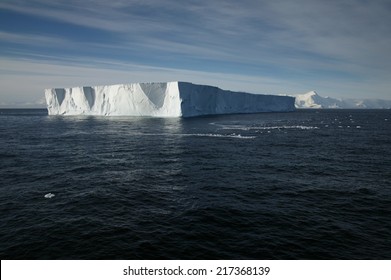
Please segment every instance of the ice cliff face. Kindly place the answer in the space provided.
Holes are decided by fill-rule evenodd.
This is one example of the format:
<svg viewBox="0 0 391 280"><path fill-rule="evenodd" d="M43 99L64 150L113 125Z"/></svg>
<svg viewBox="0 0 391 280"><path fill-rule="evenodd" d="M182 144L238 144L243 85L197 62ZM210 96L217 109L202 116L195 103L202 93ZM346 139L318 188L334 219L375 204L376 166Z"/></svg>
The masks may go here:
<svg viewBox="0 0 391 280"><path fill-rule="evenodd" d="M199 85L183 82L169 82L167 83L139 83L103 86L69 88L61 89L45 89L45 95L49 115L84 115L133 116L178 117L189 117L203 115L264 112L285 111L294 111L295 98L286 96L262 95L222 90L216 87Z"/></svg>
<svg viewBox="0 0 391 280"><path fill-rule="evenodd" d="M165 117L181 115L178 85L174 83L145 83L143 84L127 84L104 86L84 87L80 87L60 89L46 89L45 94L47 105L49 115L107 115L154 116L160 116Z"/></svg>

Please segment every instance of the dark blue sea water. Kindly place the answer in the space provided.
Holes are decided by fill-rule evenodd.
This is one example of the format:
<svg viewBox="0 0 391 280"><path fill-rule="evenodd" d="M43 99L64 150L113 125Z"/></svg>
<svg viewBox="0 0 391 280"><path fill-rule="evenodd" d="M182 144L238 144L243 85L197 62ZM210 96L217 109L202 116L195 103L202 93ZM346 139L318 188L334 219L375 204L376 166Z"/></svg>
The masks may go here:
<svg viewBox="0 0 391 280"><path fill-rule="evenodd" d="M169 119L124 117L75 117L47 116L46 110L0 110L0 259L391 259L391 110L300 110L296 112L217 116L184 119L174 118ZM44 198L49 193L55 194L53 198Z"/></svg>

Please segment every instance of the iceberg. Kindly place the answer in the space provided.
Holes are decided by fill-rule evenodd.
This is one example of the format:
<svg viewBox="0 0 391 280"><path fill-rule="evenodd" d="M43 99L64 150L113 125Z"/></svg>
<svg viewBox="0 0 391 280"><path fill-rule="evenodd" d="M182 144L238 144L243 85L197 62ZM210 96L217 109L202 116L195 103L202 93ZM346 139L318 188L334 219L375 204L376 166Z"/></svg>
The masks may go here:
<svg viewBox="0 0 391 280"><path fill-rule="evenodd" d="M296 108L313 109L391 109L391 100L375 99L339 99L328 97L322 97L316 91L311 91L304 94L300 94L296 96L295 103Z"/></svg>
<svg viewBox="0 0 391 280"><path fill-rule="evenodd" d="M323 108L341 108L343 105L341 100L328 97L323 97L319 95L318 95L316 91L310 91L310 92L296 96L295 103L296 108L314 108L318 109Z"/></svg>
<svg viewBox="0 0 391 280"><path fill-rule="evenodd" d="M264 95L230 91L211 86L194 84L186 82L164 82L162 83L139 83L84 87L45 89L45 96L49 115L87 115L110 116L141 116L164 117L191 117L205 115L246 113L293 111L295 111L295 98L290 96Z"/></svg>
<svg viewBox="0 0 391 280"><path fill-rule="evenodd" d="M49 199L54 197L56 195L52 193L48 193L44 195L44 198L48 198Z"/></svg>

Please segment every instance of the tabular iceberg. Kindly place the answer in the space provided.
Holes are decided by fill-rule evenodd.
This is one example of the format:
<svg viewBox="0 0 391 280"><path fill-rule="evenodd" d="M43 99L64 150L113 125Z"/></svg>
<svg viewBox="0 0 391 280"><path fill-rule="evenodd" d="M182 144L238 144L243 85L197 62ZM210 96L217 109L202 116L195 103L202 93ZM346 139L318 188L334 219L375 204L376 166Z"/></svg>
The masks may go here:
<svg viewBox="0 0 391 280"><path fill-rule="evenodd" d="M143 116L166 117L190 117L204 115L246 113L287 111L295 111L295 98L287 96L263 95L223 90L217 87L202 85L197 85L185 82L166 82L162 83L139 83L112 85L104 86L46 89L45 94L49 115L95 115L118 116Z"/></svg>

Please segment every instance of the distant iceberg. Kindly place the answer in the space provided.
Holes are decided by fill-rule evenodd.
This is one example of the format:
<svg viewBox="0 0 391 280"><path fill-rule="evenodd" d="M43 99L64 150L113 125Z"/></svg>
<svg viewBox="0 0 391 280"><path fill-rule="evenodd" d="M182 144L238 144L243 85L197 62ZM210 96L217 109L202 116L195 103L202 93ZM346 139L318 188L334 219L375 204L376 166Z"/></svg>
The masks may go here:
<svg viewBox="0 0 391 280"><path fill-rule="evenodd" d="M323 97L319 95L315 91L311 91L304 94L297 95L295 100L295 104L296 108L302 108L325 109L391 109L391 100L373 99L339 99L328 97Z"/></svg>
<svg viewBox="0 0 391 280"><path fill-rule="evenodd" d="M86 115L119 116L142 116L165 117L190 117L204 115L245 113L295 111L295 98L287 96L253 94L223 90L217 87L181 82L164 82L162 83L137 83L101 86L45 89L45 95L49 115Z"/></svg>

